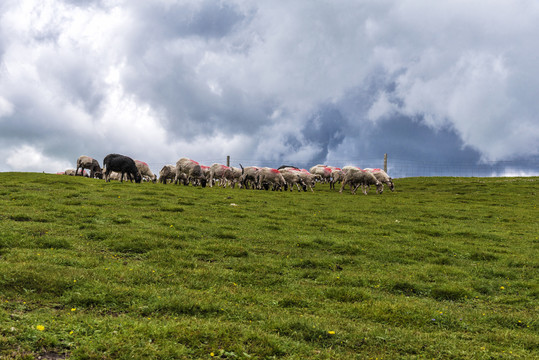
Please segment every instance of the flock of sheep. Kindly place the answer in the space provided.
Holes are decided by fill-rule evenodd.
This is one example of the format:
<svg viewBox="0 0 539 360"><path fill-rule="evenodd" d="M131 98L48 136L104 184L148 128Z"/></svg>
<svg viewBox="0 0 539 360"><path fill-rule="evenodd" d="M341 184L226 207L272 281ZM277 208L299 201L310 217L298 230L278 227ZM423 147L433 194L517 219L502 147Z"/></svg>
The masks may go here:
<svg viewBox="0 0 539 360"><path fill-rule="evenodd" d="M282 166L278 169L250 166L237 168L215 163L210 166L204 166L193 160L186 158L179 159L175 165L165 165L159 173L159 178L152 173L147 163L119 154L108 154L104 160L102 169L97 160L87 156L80 156L77 160L77 168L64 171L65 175L85 175L88 169L90 173L86 176L93 178L104 178L107 183L111 179L120 181L129 180L138 183L144 180L166 184L170 182L176 184L181 183L185 185L192 184L193 186L212 187L217 184L223 187L229 186L233 188L237 185L241 188L251 189L293 190L295 186L298 191L313 190L317 182L329 183L331 188L335 189L335 183L341 183L340 192L348 185L353 195L360 186L365 196L371 185L375 186L378 194L382 194L384 183L393 191L394 185L391 177L382 169L363 169L353 166L346 166L341 169L336 167L323 165L315 165L310 170L302 169L292 166Z"/></svg>

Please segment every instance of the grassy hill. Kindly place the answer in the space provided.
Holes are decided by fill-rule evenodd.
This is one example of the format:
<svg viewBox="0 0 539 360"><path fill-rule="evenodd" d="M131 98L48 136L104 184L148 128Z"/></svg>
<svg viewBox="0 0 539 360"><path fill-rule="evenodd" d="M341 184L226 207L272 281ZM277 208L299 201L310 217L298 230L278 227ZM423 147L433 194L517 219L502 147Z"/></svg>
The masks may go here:
<svg viewBox="0 0 539 360"><path fill-rule="evenodd" d="M407 359L426 358L449 359L530 359L539 357L538 288L539 261L538 178L411 178L395 180L396 191L364 196L330 190L328 185L317 185L315 193L279 192L166 185L121 183L67 176L29 173L0 173L0 358L87 359L153 358L168 359L281 359Z"/></svg>

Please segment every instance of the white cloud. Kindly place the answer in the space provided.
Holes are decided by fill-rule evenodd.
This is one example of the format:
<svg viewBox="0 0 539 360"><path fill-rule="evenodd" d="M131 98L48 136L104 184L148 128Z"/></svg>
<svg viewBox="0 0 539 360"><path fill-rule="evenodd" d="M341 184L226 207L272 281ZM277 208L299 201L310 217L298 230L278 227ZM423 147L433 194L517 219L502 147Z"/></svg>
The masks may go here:
<svg viewBox="0 0 539 360"><path fill-rule="evenodd" d="M396 119L427 126L435 132L449 131L457 135L462 149L472 149L484 160L500 160L539 155L539 133L537 93L539 89L536 62L539 50L531 46L539 30L539 5L531 1L490 1L488 7L481 1L445 0L430 4L420 0L315 2L309 1L162 1L156 2L116 0L99 1L24 0L4 2L0 9L0 132L4 151L30 153L25 144L49 159L75 159L83 153L100 159L108 152L122 152L158 165L184 156L212 160L230 155L241 158L308 160L314 156L348 160L352 156L370 156L381 151L363 140L372 130ZM418 145L405 142L409 134L394 132L393 141L384 145L401 152ZM317 113L333 110L316 121L325 123L312 126ZM0 170L10 169L13 163L0 164Z"/></svg>
<svg viewBox="0 0 539 360"><path fill-rule="evenodd" d="M24 145L8 153L6 162L13 171L41 171L49 173L54 173L59 171L63 171L68 168L72 167L70 163L66 161L59 160L43 155L42 150L28 145Z"/></svg>
<svg viewBox="0 0 539 360"><path fill-rule="evenodd" d="M0 96L0 119L5 116L8 116L12 114L13 112L13 104L4 98Z"/></svg>
<svg viewBox="0 0 539 360"><path fill-rule="evenodd" d="M393 103L389 101L388 97L386 92L380 92L377 98L370 108L367 114L367 118L374 122L382 118L390 116L397 110L397 106Z"/></svg>
<svg viewBox="0 0 539 360"><path fill-rule="evenodd" d="M535 177L539 176L539 171L537 170L517 169L510 167L504 169L504 170L500 172L496 171L491 174L492 177Z"/></svg>

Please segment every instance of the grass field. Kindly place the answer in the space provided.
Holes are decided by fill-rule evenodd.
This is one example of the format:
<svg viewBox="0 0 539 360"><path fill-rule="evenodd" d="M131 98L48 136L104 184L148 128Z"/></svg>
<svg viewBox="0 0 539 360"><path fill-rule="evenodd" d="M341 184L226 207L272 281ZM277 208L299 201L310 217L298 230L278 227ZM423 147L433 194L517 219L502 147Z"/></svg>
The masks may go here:
<svg viewBox="0 0 539 360"><path fill-rule="evenodd" d="M0 173L0 358L13 359L206 359L530 359L539 358L538 286L539 268L538 178L408 178L395 180L396 191L365 195L342 194L318 184L315 193L275 192L153 184L134 184L34 173Z"/></svg>

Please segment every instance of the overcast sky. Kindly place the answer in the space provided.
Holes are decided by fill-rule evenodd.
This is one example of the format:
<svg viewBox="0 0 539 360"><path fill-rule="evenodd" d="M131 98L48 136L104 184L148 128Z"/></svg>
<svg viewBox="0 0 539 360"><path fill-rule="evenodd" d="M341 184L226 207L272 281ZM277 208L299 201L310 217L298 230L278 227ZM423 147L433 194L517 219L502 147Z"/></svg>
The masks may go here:
<svg viewBox="0 0 539 360"><path fill-rule="evenodd" d="M539 150L539 2L535 0L393 0L254 0L93 0L2 0L0 7L0 171L36 171L55 172L74 167L79 155L89 155L101 162L108 153L120 153L148 162L154 172L186 156L207 164L225 161L230 154L233 166L294 164L305 167L319 163L382 167L384 153L388 153L390 168L403 175L411 174L399 164L430 164L497 165L498 174L539 174L538 162Z"/></svg>

